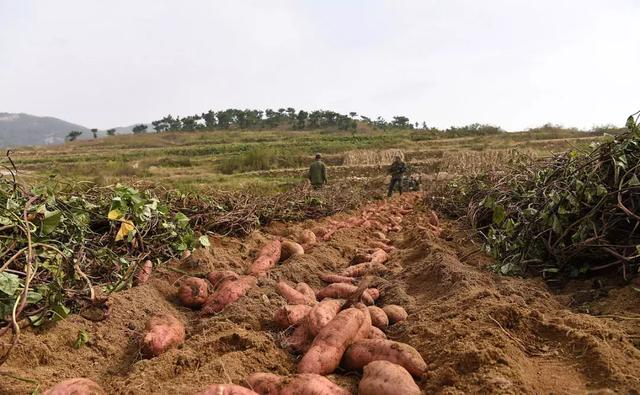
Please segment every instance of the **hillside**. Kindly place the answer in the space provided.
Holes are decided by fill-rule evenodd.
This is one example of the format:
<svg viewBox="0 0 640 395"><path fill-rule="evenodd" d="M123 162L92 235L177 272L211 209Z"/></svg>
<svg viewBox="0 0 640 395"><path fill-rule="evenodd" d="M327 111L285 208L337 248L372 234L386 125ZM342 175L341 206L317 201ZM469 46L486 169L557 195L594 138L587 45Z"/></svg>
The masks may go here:
<svg viewBox="0 0 640 395"><path fill-rule="evenodd" d="M64 142L65 136L72 130L76 130L84 132L81 138L88 138L90 133L88 128L53 117L42 117L21 113L0 113L0 147L27 145L55 144Z"/></svg>

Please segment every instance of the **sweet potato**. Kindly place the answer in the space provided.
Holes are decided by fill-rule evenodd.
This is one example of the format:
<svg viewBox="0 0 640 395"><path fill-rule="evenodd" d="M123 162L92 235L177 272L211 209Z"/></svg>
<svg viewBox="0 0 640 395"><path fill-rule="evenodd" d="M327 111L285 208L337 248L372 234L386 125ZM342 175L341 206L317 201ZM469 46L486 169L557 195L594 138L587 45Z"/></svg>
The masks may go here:
<svg viewBox="0 0 640 395"><path fill-rule="evenodd" d="M374 288L369 288L368 287L367 292L371 297L374 301L380 298L380 293L378 289Z"/></svg>
<svg viewBox="0 0 640 395"><path fill-rule="evenodd" d="M363 368L364 374L359 384L358 391L358 395L395 395L399 394L408 395L420 395L421 391L414 381L410 374L402 367L386 361L374 361Z"/></svg>
<svg viewBox="0 0 640 395"><path fill-rule="evenodd" d="M337 314L342 306L342 301L334 299L325 299L313 307L306 317L306 322L311 336L315 337L323 327L327 325Z"/></svg>
<svg viewBox="0 0 640 395"><path fill-rule="evenodd" d="M269 373L254 373L247 378L248 384L260 395L349 395L350 392L338 386L325 377L315 374L300 374L290 377L284 377Z"/></svg>
<svg viewBox="0 0 640 395"><path fill-rule="evenodd" d="M135 280L136 285L142 285L146 283L149 279L153 269L153 265L151 261L150 260L146 260L136 273Z"/></svg>
<svg viewBox="0 0 640 395"><path fill-rule="evenodd" d="M366 262L355 265L349 267L342 271L341 275L347 277L361 277L370 274L383 273L389 270L387 267L379 263Z"/></svg>
<svg viewBox="0 0 640 395"><path fill-rule="evenodd" d="M376 263L381 264L385 263L388 259L388 254L382 249L376 249L371 255L371 263L376 264Z"/></svg>
<svg viewBox="0 0 640 395"><path fill-rule="evenodd" d="M303 255L305 252L303 247L299 244L295 242L291 241L283 241L281 244L281 248L280 261L284 261L294 256Z"/></svg>
<svg viewBox="0 0 640 395"><path fill-rule="evenodd" d="M208 297L202 308L201 313L203 315L209 315L217 313L223 310L228 305L236 301L246 294L248 290L256 286L257 280L251 276L242 276L237 280L233 280L223 281L219 288Z"/></svg>
<svg viewBox="0 0 640 395"><path fill-rule="evenodd" d="M299 373L313 373L323 375L331 374L338 366L346 348L350 346L358 332L365 318L363 312L355 308L349 308L342 311L321 330L315 338L309 349L300 361L297 368Z"/></svg>
<svg viewBox="0 0 640 395"><path fill-rule="evenodd" d="M96 383L90 379L82 378L74 378L72 379L64 380L43 392L43 395L104 395L105 393L103 389Z"/></svg>
<svg viewBox="0 0 640 395"><path fill-rule="evenodd" d="M364 317L362 324L359 330L354 339L354 342L367 339L369 338L371 332L372 324L371 316L368 309L365 305L361 303L357 303L354 307L361 311L363 313Z"/></svg>
<svg viewBox="0 0 640 395"><path fill-rule="evenodd" d="M227 269L226 271L212 271L207 274L207 278L214 288L220 288L225 281L235 281L240 279L240 276L236 273Z"/></svg>
<svg viewBox="0 0 640 395"><path fill-rule="evenodd" d="M305 305L286 305L281 307L275 312L274 319L280 326L285 327L293 326L297 325L302 322L312 309L312 307Z"/></svg>
<svg viewBox="0 0 640 395"><path fill-rule="evenodd" d="M289 304L296 304L311 305L315 304L315 297L313 301L306 295L295 289L286 283L281 281L275 286L278 293L286 299Z"/></svg>
<svg viewBox="0 0 640 395"><path fill-rule="evenodd" d="M387 327L389 323L389 319L384 310L376 306L368 306L369 313L370 313L373 326L378 328L383 329Z"/></svg>
<svg viewBox="0 0 640 395"><path fill-rule="evenodd" d="M196 307L204 304L208 296L208 285L206 281L200 278L194 277L189 277L181 281L178 296L183 305L191 307Z"/></svg>
<svg viewBox="0 0 640 395"><path fill-rule="evenodd" d="M322 239L330 230L331 229L327 227L323 227L317 226L319 227L316 227L311 230L314 234L317 240L318 239Z"/></svg>
<svg viewBox="0 0 640 395"><path fill-rule="evenodd" d="M385 333L380 329L374 326L372 326L368 336L367 338L370 339L387 339L387 337Z"/></svg>
<svg viewBox="0 0 640 395"><path fill-rule="evenodd" d="M408 344L382 339L365 339L353 343L346 351L342 360L342 364L346 369L359 370L371 362L379 360L385 360L403 366L411 375L419 376L425 372L427 364L417 350Z"/></svg>
<svg viewBox="0 0 640 395"><path fill-rule="evenodd" d="M428 220L429 224L435 227L440 227L440 224L439 219L436 213L432 210L430 210L429 213Z"/></svg>
<svg viewBox="0 0 640 395"><path fill-rule="evenodd" d="M317 243L317 240L316 235L313 231L309 230L304 230L299 233L299 234L297 239L299 244L304 245L313 245Z"/></svg>
<svg viewBox="0 0 640 395"><path fill-rule="evenodd" d="M351 265L353 265L371 261L372 257L372 255L367 253L358 253L353 257L351 261Z"/></svg>
<svg viewBox="0 0 640 395"><path fill-rule="evenodd" d="M283 346L291 352L296 353L305 353L309 348L313 339L309 331L306 321L302 321L301 324L296 327L291 334L287 336L283 342Z"/></svg>
<svg viewBox="0 0 640 395"><path fill-rule="evenodd" d="M332 237L334 233L339 229L336 228L332 228L330 229L320 238L324 241L329 241Z"/></svg>
<svg viewBox="0 0 640 395"><path fill-rule="evenodd" d="M262 247L253 263L246 274L258 276L264 276L269 269L276 265L276 263L280 260L281 248L281 242L278 240L273 240Z"/></svg>
<svg viewBox="0 0 640 395"><path fill-rule="evenodd" d="M386 314L389 319L389 323L392 324L403 321L409 316L403 307L396 305L386 305L381 308Z"/></svg>
<svg viewBox="0 0 640 395"><path fill-rule="evenodd" d="M301 282L297 284L295 289L306 297L310 303L315 304L317 301L316 297L315 292L309 285L303 282Z"/></svg>
<svg viewBox="0 0 640 395"><path fill-rule="evenodd" d="M238 385L232 384L214 384L204 389L195 395L260 395L260 394L252 390Z"/></svg>
<svg viewBox="0 0 640 395"><path fill-rule="evenodd" d="M345 299L352 295L358 288L357 286L351 284L341 283L333 283L320 290L317 294L317 299L321 300L328 297L336 299ZM371 291L371 289L367 289L362 296L362 300L367 304L373 304L373 301L379 296L379 292L377 290Z"/></svg>
<svg viewBox="0 0 640 395"><path fill-rule="evenodd" d="M373 241L369 242L369 245L374 248L378 248L383 250L388 253L389 253L396 249L395 247L391 246L379 241Z"/></svg>
<svg viewBox="0 0 640 395"><path fill-rule="evenodd" d="M352 277L343 276L335 274L322 274L319 276L322 281L329 283L345 283L352 284L356 282L356 279Z"/></svg>
<svg viewBox="0 0 640 395"><path fill-rule="evenodd" d="M146 332L143 339L141 353L147 357L152 357L157 356L173 348L175 348L183 344L185 340L185 329L183 323L173 316L168 314L163 314L152 317L146 324Z"/></svg>

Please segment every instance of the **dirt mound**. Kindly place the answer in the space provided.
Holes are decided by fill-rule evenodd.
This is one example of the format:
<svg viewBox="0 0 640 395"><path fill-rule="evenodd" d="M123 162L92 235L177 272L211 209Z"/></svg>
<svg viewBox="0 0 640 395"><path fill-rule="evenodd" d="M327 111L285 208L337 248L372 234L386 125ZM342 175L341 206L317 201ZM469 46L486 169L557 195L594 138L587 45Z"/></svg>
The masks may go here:
<svg viewBox="0 0 640 395"><path fill-rule="evenodd" d="M405 216L402 231L390 233L395 249L387 265L392 272L374 279L381 292L380 304L401 304L409 311L409 320L388 327L387 334L391 339L412 344L428 363L427 373L417 381L425 393L580 393L599 390L633 393L640 385L640 351L632 344L638 330L632 328L637 321L599 318L577 312L564 296L553 294L540 281L500 277L484 269L489 258L474 251L473 244L449 223L440 238L418 226L427 223L426 215L418 210ZM233 383L246 385L245 378L253 372L270 372L285 375L295 372L297 358L280 346L286 333L273 324L273 313L285 301L274 291L277 281L306 282L316 289L325 285L318 279L320 273L338 271L347 266L357 251L367 247L375 237L371 229L354 228L338 230L330 241L320 243L304 255L296 256L277 266L242 298L213 317L200 317L197 312L180 306L175 299L176 285L183 273L205 273L211 270L229 269L243 272L263 242L278 237L293 238L300 230L328 224L330 220L344 220L348 215L344 214L331 219L294 224L274 224L245 238L212 237L210 249L198 251L190 258L155 271L150 283L114 295L110 301L112 314L106 321L93 322L76 315L43 330L25 330L20 343L1 370L7 374L0 382L0 394L28 394L39 384L41 389L67 378L83 376L93 379L113 394L191 394L213 383ZM170 312L187 324L187 339L185 345L148 361L139 355L139 341L147 319L159 312ZM638 313L638 294L629 288L614 288L603 298L589 302L601 315L622 316ZM340 370L329 378L355 392L359 378L355 373ZM81 330L87 331L92 338L86 346L74 350L73 344Z"/></svg>

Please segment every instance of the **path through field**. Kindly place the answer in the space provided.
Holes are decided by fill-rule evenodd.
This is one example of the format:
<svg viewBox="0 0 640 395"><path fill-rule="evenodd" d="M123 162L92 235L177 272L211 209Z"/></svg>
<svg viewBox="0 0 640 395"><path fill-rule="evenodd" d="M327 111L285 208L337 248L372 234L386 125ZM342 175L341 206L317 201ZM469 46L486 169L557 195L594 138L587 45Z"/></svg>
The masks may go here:
<svg viewBox="0 0 640 395"><path fill-rule="evenodd" d="M468 393L554 394L611 393L639 393L634 389L640 388L640 352L631 341L638 333L617 321L574 312L538 280L501 277L485 269L489 261L463 233L446 222L441 236L434 235L427 225L429 213L420 206L418 194L392 198L392 206L409 208L402 221L402 230L387 234L395 248L386 264L390 271L372 280L382 294L376 305L399 304L409 312L408 319L387 328L386 334L391 339L410 344L420 352L428 366L427 372L416 381L425 393L457 394ZM275 290L277 281L306 282L316 290L326 286L317 276L327 272L336 273L347 267L358 251L368 248L380 236L374 228L353 227L338 230L329 241L322 242L305 255L293 257L275 268L241 299L216 316L201 318L197 311L181 307L176 298L176 285L182 275L172 270L157 269L149 283L112 296L110 317L98 323L75 315L42 332L26 330L19 345L2 369L14 376L38 381L43 389L67 378L88 376L112 394L192 394L213 383L233 383L246 385L244 379L253 372L271 372L283 375L295 373L298 357L281 347L286 333L273 322L274 311L286 302ZM273 237L289 237L305 229L328 225L359 214L349 213L319 221L296 224L275 224L246 238L212 237L210 250L198 250L191 258L170 265L181 270L196 273L227 269L244 272L261 246ZM139 352L139 341L149 316L168 311L186 323L187 339L184 346L152 359L142 359ZM4 376L0 382L0 394L27 394L34 390L34 384ZM357 394L359 374L339 369L330 379ZM72 346L80 330L85 330L92 336L89 344L76 350Z"/></svg>

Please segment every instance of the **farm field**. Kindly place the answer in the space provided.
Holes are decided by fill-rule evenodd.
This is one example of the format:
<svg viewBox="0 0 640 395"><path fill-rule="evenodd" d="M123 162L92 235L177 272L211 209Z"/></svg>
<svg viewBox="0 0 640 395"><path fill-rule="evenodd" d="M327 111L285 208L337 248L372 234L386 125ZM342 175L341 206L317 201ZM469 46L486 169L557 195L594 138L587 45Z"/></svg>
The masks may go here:
<svg viewBox="0 0 640 395"><path fill-rule="evenodd" d="M11 155L22 185L47 185L61 194L44 203L47 212L58 207L65 215L76 212L71 193L88 200L92 218L82 240L69 235L70 250L85 243L88 252L73 255L84 266L59 264L70 273L59 278L64 287L57 295L63 299L69 316L32 327L26 325L1 368L0 393L23 394L41 391L65 380L80 377L91 379L107 394L195 394L214 384L236 385L260 391L255 373L270 373L291 378L306 372L304 352L318 340L308 333L300 340L300 331L307 321L283 324L277 312L294 303L281 284L306 284L314 291L309 305L316 306L328 288L327 273L354 277L349 293L332 296L355 305L339 307L353 315L359 312L366 288L376 289L380 296L371 301L378 307L402 306L408 317L381 326L377 336L412 347L419 355L407 385L420 393L626 393L633 394L640 385L640 311L636 287L616 273L569 279L559 286L536 276L505 276L496 271L496 262L466 220L431 203L441 188L463 176L500 174L523 157L535 160L566 150L585 151L601 135L572 132L509 134L436 139L413 131L353 133L258 131L173 133L113 137L54 146L17 148ZM424 190L384 199L386 167L395 155L402 155L414 174L422 177ZM149 355L149 319L166 314L176 318L185 331L179 345ZM356 393L364 381L362 369L345 366L345 361L321 373L334 384L323 382L326 391ZM318 192L303 184L307 166L315 152L323 152L331 183ZM180 290L189 277L200 279L221 309L203 303L187 306ZM52 280L51 260L45 252L38 252L45 263L32 278L41 286ZM280 242L293 241L304 245L304 254L281 258ZM148 207L156 198L167 203L169 214L136 212L136 207ZM255 270L257 264L275 242L278 257L266 269ZM38 234L37 244L57 246L55 232ZM385 257L373 270L353 271L358 264L375 262L374 253ZM354 335L349 344L373 337L372 323L362 320L367 335ZM226 286L235 293L243 280L251 284L233 298L219 296ZM139 279L147 259L153 264L149 278ZM136 191L113 187L117 183L136 186ZM66 217L55 225L60 228L77 217ZM11 336L6 330L3 340L7 350ZM129 221L137 227L135 234L125 226ZM107 247L109 255L91 254ZM178 235L164 231L177 225ZM184 223L176 213L186 213Z"/></svg>

